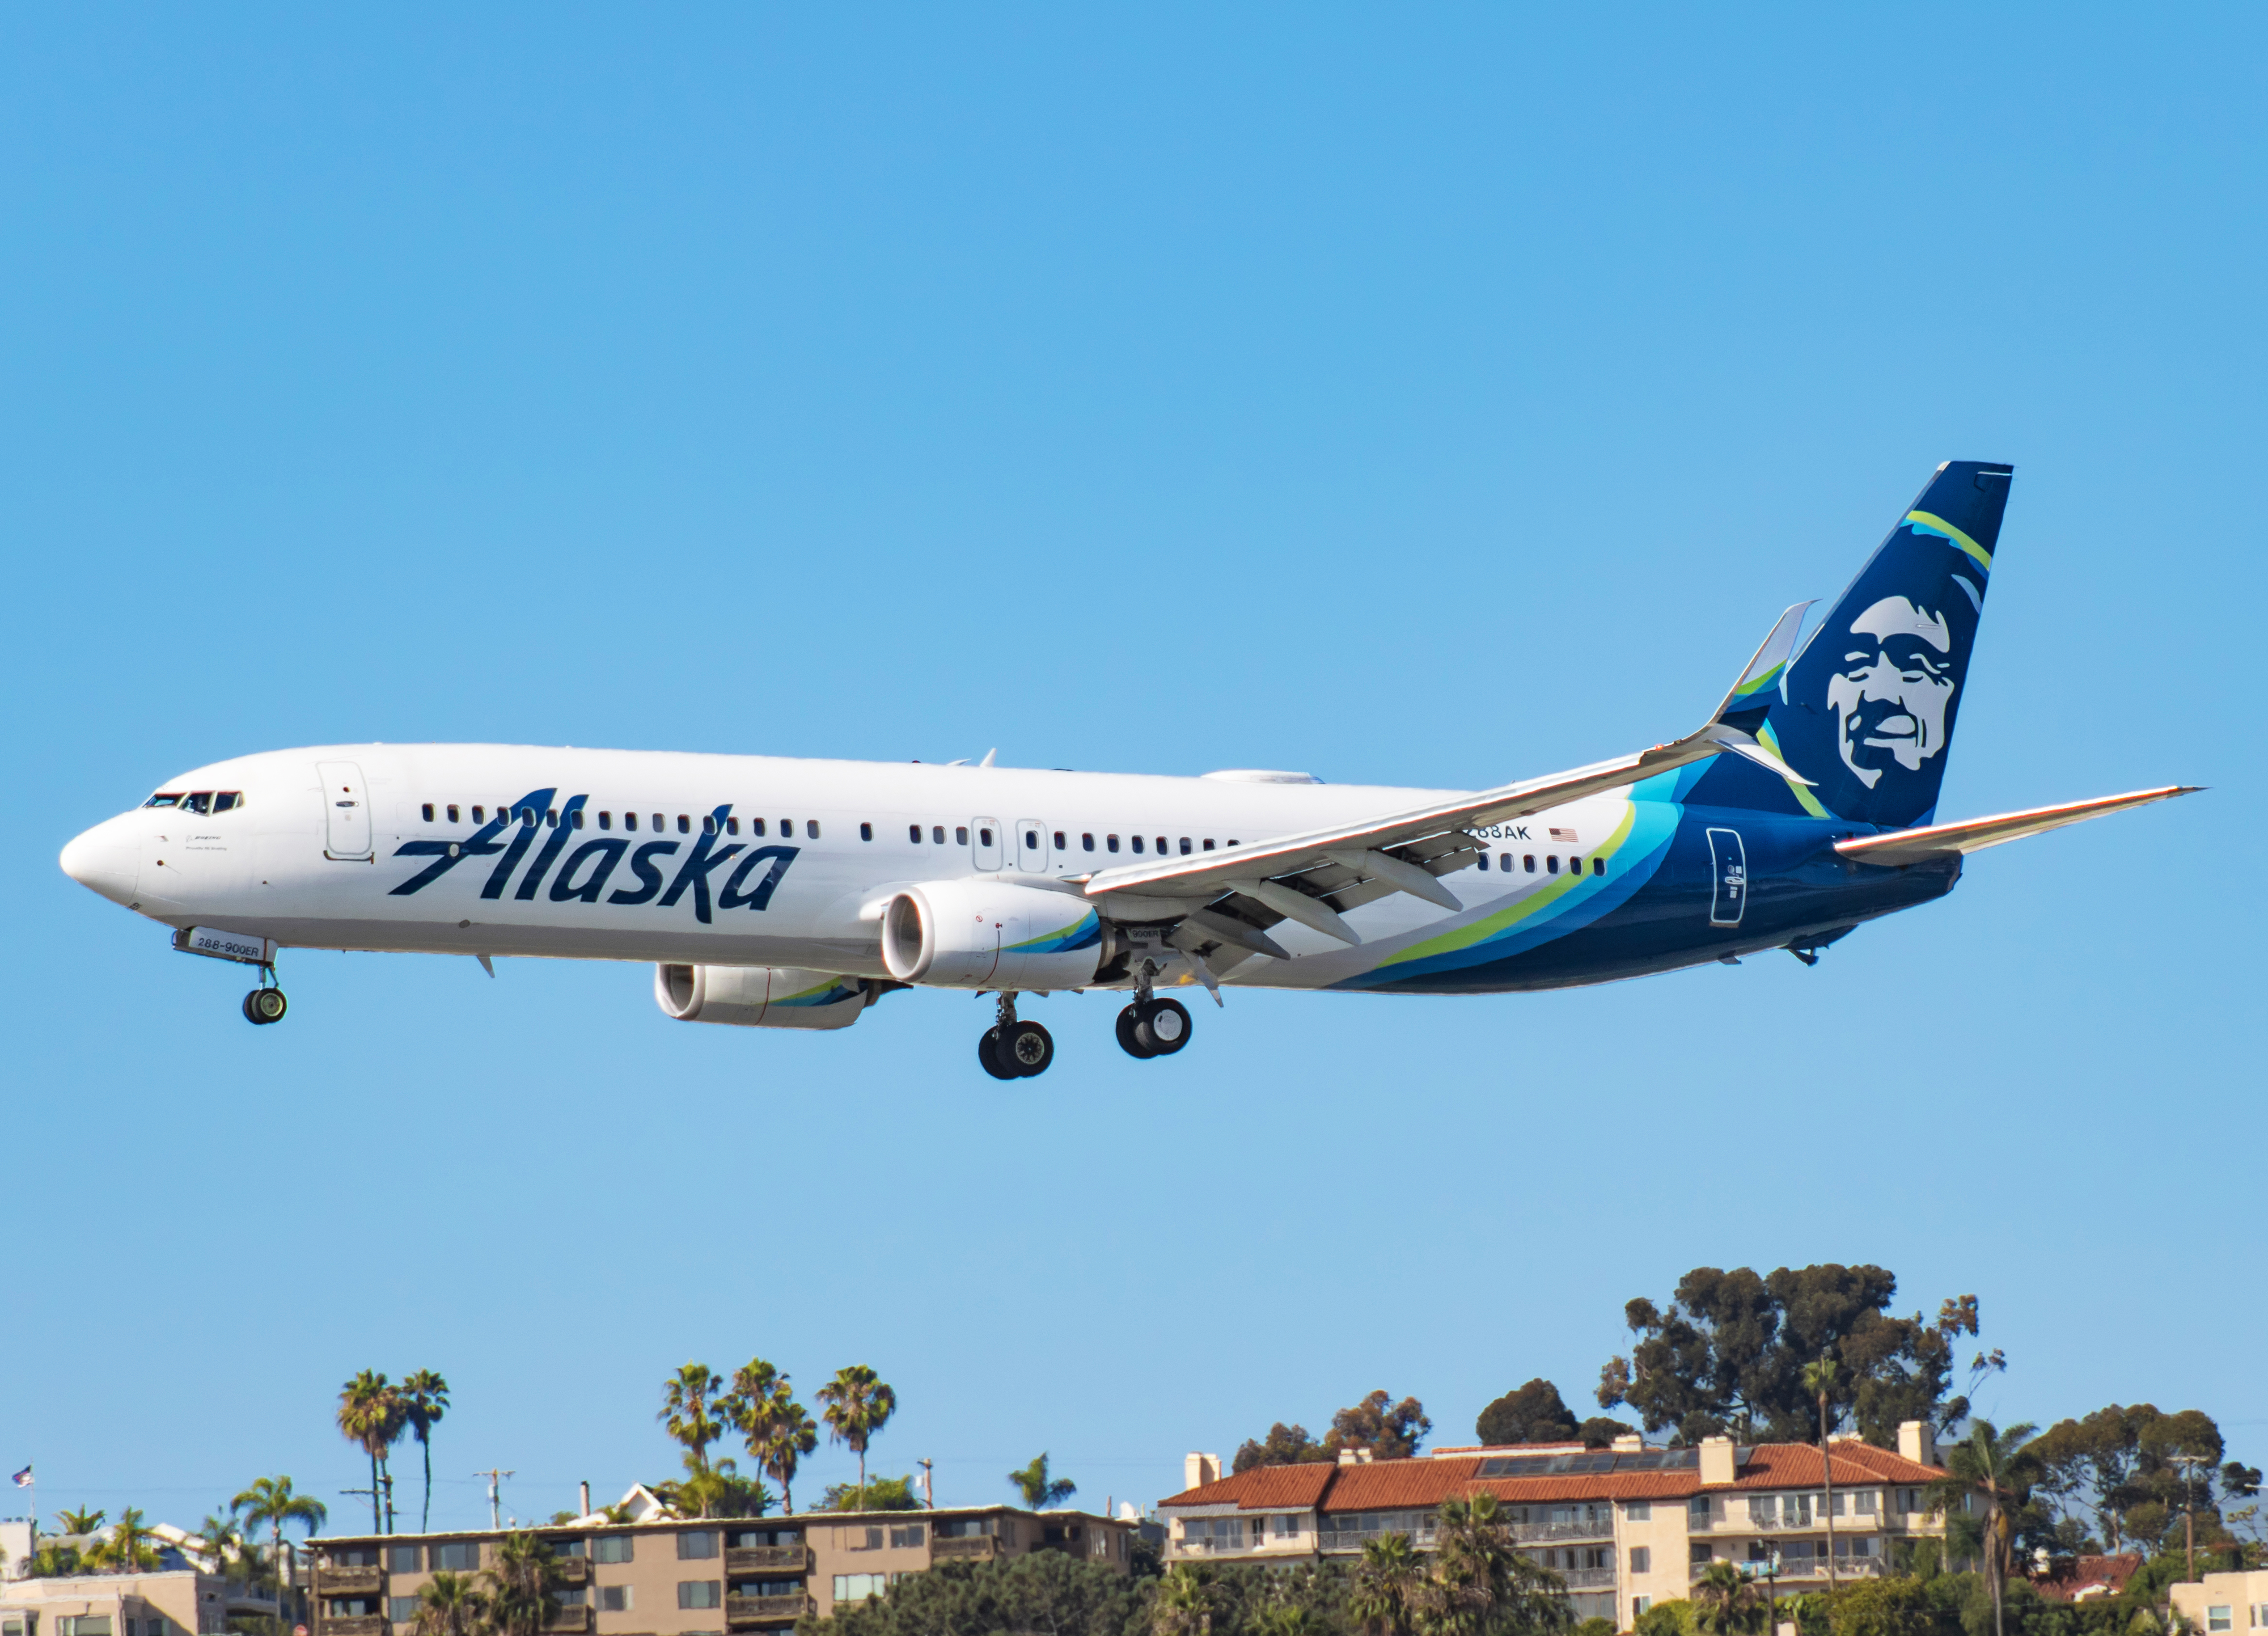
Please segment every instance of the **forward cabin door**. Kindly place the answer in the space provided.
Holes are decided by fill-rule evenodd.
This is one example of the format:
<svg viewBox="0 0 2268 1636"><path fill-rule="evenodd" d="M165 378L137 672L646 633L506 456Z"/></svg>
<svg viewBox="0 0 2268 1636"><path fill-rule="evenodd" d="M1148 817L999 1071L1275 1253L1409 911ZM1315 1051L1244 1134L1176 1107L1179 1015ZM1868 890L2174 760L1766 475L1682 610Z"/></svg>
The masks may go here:
<svg viewBox="0 0 2268 1636"><path fill-rule="evenodd" d="M1737 927L1742 920L1748 888L1744 845L1740 832L1730 829L1709 828L1706 832L1712 863L1712 895L1710 921L1712 926Z"/></svg>
<svg viewBox="0 0 2268 1636"><path fill-rule="evenodd" d="M325 857L335 859L363 861L372 855L371 803L358 764L343 762L328 762L317 764L322 785L326 826Z"/></svg>
<svg viewBox="0 0 2268 1636"><path fill-rule="evenodd" d="M1016 833L1019 867L1025 873L1044 873L1048 864L1047 833L1042 821L1033 817L1017 821Z"/></svg>

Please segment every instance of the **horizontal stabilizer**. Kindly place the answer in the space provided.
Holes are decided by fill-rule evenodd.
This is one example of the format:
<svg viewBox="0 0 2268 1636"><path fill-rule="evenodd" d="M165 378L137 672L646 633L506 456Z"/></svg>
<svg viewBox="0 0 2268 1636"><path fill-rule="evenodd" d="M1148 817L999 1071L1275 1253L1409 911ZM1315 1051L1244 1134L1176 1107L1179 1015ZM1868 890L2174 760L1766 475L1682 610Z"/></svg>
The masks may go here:
<svg viewBox="0 0 2268 1636"><path fill-rule="evenodd" d="M2203 786L2169 786L1962 822L1848 839L1836 843L1835 851L1849 859L1884 866L1900 866L1963 854L2123 810L2194 792Z"/></svg>

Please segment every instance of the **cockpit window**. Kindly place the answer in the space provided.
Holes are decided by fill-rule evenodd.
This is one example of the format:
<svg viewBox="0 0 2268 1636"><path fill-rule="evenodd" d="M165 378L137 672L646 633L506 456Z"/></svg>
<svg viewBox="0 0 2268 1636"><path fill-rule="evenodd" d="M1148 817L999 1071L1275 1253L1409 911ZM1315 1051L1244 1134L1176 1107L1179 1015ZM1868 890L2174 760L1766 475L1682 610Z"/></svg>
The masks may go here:
<svg viewBox="0 0 2268 1636"><path fill-rule="evenodd" d="M241 808L245 803L243 793L235 792L223 792L215 794L212 810L217 814Z"/></svg>
<svg viewBox="0 0 2268 1636"><path fill-rule="evenodd" d="M183 809L198 814L208 814L211 809L212 792L199 792L188 794L181 799L180 805Z"/></svg>
<svg viewBox="0 0 2268 1636"><path fill-rule="evenodd" d="M144 803L145 808L172 807L178 805L183 798L180 792L162 792L151 795Z"/></svg>

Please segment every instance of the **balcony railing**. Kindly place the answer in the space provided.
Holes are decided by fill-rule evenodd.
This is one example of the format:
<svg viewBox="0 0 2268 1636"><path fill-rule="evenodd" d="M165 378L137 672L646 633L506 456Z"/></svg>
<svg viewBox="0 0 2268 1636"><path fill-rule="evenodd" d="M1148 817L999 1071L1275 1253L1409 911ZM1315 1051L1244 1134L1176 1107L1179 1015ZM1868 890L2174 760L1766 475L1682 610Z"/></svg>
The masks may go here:
<svg viewBox="0 0 2268 1636"><path fill-rule="evenodd" d="M1173 1540L1171 1544L1173 1554L1179 1556L1193 1556L1241 1554L1251 1549L1251 1541L1245 1536L1218 1537L1207 1535Z"/></svg>
<svg viewBox="0 0 2268 1636"><path fill-rule="evenodd" d="M542 1632L561 1633L564 1636L584 1636L592 1629L593 1611L588 1604L560 1608L541 1627Z"/></svg>
<svg viewBox="0 0 2268 1636"><path fill-rule="evenodd" d="M319 1626L324 1636L387 1636L388 1624L383 1617L372 1616L341 1616L323 1618Z"/></svg>
<svg viewBox="0 0 2268 1636"><path fill-rule="evenodd" d="M932 1562L958 1560L987 1561L996 1559L1002 1553L1001 1541L997 1535L961 1537L932 1537L931 1550Z"/></svg>
<svg viewBox="0 0 2268 1636"><path fill-rule="evenodd" d="M1569 1590L1611 1589L1616 1584L1616 1572L1613 1567L1557 1570Z"/></svg>
<svg viewBox="0 0 2268 1636"><path fill-rule="evenodd" d="M1510 1525L1509 1533L1515 1541L1604 1540L1613 1537L1614 1527L1611 1517L1602 1517L1597 1520L1569 1522L1518 1523Z"/></svg>
<svg viewBox="0 0 2268 1636"><path fill-rule="evenodd" d="M798 1544L729 1547L725 1553L725 1572L731 1575L780 1572L800 1573L808 1571L809 1555L807 1546Z"/></svg>
<svg viewBox="0 0 2268 1636"><path fill-rule="evenodd" d="M725 1601L726 1624L735 1628L792 1622L803 1617L812 1607L811 1599L802 1593L776 1595L755 1596L728 1595Z"/></svg>
<svg viewBox="0 0 2268 1636"><path fill-rule="evenodd" d="M378 1566L345 1566L320 1564L314 1569L315 1591L318 1595L376 1595L384 1588L385 1571Z"/></svg>
<svg viewBox="0 0 2268 1636"><path fill-rule="evenodd" d="M560 1572L562 1583L569 1588L580 1587L588 1582L590 1565L587 1557L564 1557L556 1559L556 1566Z"/></svg>
<svg viewBox="0 0 2268 1636"><path fill-rule="evenodd" d="M1798 1559L1783 1559L1776 1578L1780 1584L1826 1581L1826 1559L1817 1557ZM1835 1559L1835 1576L1839 1581L1882 1576L1886 1571L1885 1559L1878 1555L1865 1558L1838 1557ZM1734 1565L1758 1580L1764 1578L1764 1565L1742 1562ZM1712 1564L1697 1563L1690 1566L1690 1579L1697 1583Z"/></svg>
<svg viewBox="0 0 2268 1636"><path fill-rule="evenodd" d="M1369 1542L1397 1532L1410 1537L1413 1546L1420 1548L1430 1547L1435 1543L1435 1527L1430 1518L1414 1529L1322 1529L1318 1535L1318 1549L1325 1551L1341 1550L1351 1551L1359 1550Z"/></svg>

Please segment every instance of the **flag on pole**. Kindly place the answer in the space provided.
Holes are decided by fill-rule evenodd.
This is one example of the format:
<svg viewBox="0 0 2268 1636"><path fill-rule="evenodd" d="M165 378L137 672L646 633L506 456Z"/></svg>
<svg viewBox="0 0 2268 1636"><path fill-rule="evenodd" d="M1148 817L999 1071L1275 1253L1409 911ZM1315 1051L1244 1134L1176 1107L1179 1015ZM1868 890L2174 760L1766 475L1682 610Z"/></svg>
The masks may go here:
<svg viewBox="0 0 2268 1636"><path fill-rule="evenodd" d="M33 1485L33 1470L32 1464L28 1464L12 1475L11 1480L16 1486L27 1488Z"/></svg>

